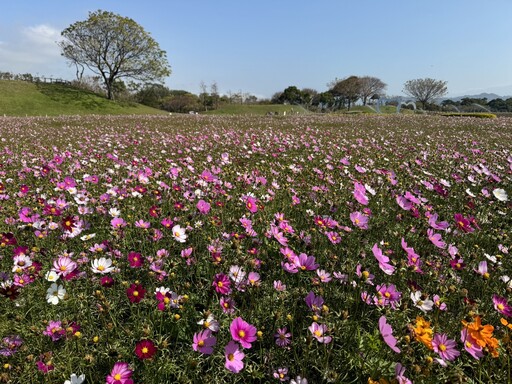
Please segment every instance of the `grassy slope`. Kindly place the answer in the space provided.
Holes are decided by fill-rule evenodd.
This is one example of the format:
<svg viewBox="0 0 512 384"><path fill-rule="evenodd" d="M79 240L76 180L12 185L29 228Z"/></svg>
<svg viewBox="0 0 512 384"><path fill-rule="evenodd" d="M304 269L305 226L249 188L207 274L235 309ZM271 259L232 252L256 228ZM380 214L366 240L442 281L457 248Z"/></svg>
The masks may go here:
<svg viewBox="0 0 512 384"><path fill-rule="evenodd" d="M98 114L110 114L114 115L131 114L161 114L165 112L138 104L123 104L114 102L92 93L61 84L38 84L19 81L2 81L0 83L0 115L15 116L73 115Z"/></svg>
<svg viewBox="0 0 512 384"><path fill-rule="evenodd" d="M269 112L275 113L276 111L279 115L283 115L285 111L287 115L298 113L300 114L311 113L300 106L284 105L261 105L257 104L253 105L248 105L232 104L223 106L216 110L209 111L204 113L208 114L221 115L239 115L243 114L260 115L265 115Z"/></svg>

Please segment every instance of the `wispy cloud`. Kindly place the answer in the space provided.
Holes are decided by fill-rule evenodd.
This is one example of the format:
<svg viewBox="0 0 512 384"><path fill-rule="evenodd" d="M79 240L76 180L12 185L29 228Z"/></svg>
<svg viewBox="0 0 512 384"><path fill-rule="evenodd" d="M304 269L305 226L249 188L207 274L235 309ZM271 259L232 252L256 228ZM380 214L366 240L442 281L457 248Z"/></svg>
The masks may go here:
<svg viewBox="0 0 512 384"><path fill-rule="evenodd" d="M41 25L28 26L10 31L9 36L4 36L3 40L0 44L0 69L16 73L30 73L34 74L62 76L67 73L65 60L60 55L60 49L57 44L60 39L60 30L48 24L39 24Z"/></svg>

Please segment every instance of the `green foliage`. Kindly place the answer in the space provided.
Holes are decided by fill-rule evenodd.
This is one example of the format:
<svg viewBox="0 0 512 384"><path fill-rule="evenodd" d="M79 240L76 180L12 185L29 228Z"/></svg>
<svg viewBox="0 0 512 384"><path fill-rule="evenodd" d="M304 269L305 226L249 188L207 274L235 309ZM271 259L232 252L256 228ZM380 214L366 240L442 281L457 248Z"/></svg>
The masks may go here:
<svg viewBox="0 0 512 384"><path fill-rule="evenodd" d="M94 73L102 77L107 91L107 95L110 100L114 97L114 82L122 77L142 81L158 81L170 75L170 70L165 51L161 50L157 42L138 24L132 19L120 16L110 12L99 10L95 12L90 12L88 20L76 22L61 32L64 40L59 43L62 50L62 55L73 65L80 67L86 67Z"/></svg>

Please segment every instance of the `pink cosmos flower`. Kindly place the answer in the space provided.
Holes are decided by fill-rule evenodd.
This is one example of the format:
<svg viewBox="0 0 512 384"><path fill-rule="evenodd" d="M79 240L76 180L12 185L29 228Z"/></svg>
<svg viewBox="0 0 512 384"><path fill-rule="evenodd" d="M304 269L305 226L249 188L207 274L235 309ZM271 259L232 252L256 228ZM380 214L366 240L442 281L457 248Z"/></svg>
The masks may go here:
<svg viewBox="0 0 512 384"><path fill-rule="evenodd" d="M59 340L66 335L66 330L62 328L62 322L60 321L49 321L49 323L46 329L43 333L45 335L50 337L54 342Z"/></svg>
<svg viewBox="0 0 512 384"><path fill-rule="evenodd" d="M77 267L77 263L73 261L70 257L65 256L61 256L56 260L54 260L52 270L56 272L59 275L64 277L68 275L74 271Z"/></svg>
<svg viewBox="0 0 512 384"><path fill-rule="evenodd" d="M332 244L337 244L341 242L341 237L338 232L330 231L325 233L325 234Z"/></svg>
<svg viewBox="0 0 512 384"><path fill-rule="evenodd" d="M472 356L476 359L479 360L479 358L484 356L484 354L482 348L477 342L471 335L465 327L461 332L461 342L463 342L465 350Z"/></svg>
<svg viewBox="0 0 512 384"><path fill-rule="evenodd" d="M299 254L296 258L295 257L294 264L298 270L303 270L301 271L310 270L316 270L319 266L320 265L315 262L315 257L313 256L309 256L303 253Z"/></svg>
<svg viewBox="0 0 512 384"><path fill-rule="evenodd" d="M256 327L244 321L241 317L236 317L232 322L230 326L230 332L233 340L240 342L241 346L248 349L252 347L252 343L257 339L256 335L257 331Z"/></svg>
<svg viewBox="0 0 512 384"><path fill-rule="evenodd" d="M223 296L220 300L219 303L224 313L229 314L233 314L235 311L235 301L231 297L227 297Z"/></svg>
<svg viewBox="0 0 512 384"><path fill-rule="evenodd" d="M375 243L372 249L372 251L379 264L380 269L385 273L388 275L392 275L394 273L395 269L394 265L389 264L389 258L383 254L381 249L378 247L377 243Z"/></svg>
<svg viewBox="0 0 512 384"><path fill-rule="evenodd" d="M116 217L111 220L111 226L115 229L119 229L125 227L126 227L127 224L125 220L121 218L117 217Z"/></svg>
<svg viewBox="0 0 512 384"><path fill-rule="evenodd" d="M350 218L353 224L359 228L364 230L368 229L368 223L369 219L367 215L365 215L358 211L357 211L350 213Z"/></svg>
<svg viewBox="0 0 512 384"><path fill-rule="evenodd" d="M129 367L128 363L122 362L116 362L112 370L106 379L106 384L133 384L133 380L131 378L133 371Z"/></svg>
<svg viewBox="0 0 512 384"><path fill-rule="evenodd" d="M403 196L400 195L396 197L396 201L399 206L403 209L408 211L409 209L410 211L413 206L412 202L410 200Z"/></svg>
<svg viewBox="0 0 512 384"><path fill-rule="evenodd" d="M399 353L401 352L399 348L396 347L397 341L397 339L393 336L392 332L393 332L392 328L387 322L387 320L385 316L381 316L379 320L379 330L385 342L394 352Z"/></svg>
<svg viewBox="0 0 512 384"><path fill-rule="evenodd" d="M451 361L456 359L461 353L456 349L457 343L453 340L448 338L446 334L435 334L432 340L432 345L434 352L438 353L443 361Z"/></svg>
<svg viewBox="0 0 512 384"><path fill-rule="evenodd" d="M368 205L369 201L368 197L366 195L366 189L363 184L359 183L360 182L355 182L354 185L354 189L353 193L354 197L360 204L364 205Z"/></svg>
<svg viewBox="0 0 512 384"><path fill-rule="evenodd" d="M245 199L246 204L246 208L252 213L256 213L258 211L258 207L257 202L255 198L251 196L247 196L246 201Z"/></svg>
<svg viewBox="0 0 512 384"><path fill-rule="evenodd" d="M242 370L244 366L243 359L246 355L241 351L240 351L237 344L232 340L225 346L225 367L229 370L234 373L238 373Z"/></svg>
<svg viewBox="0 0 512 384"><path fill-rule="evenodd" d="M207 355L213 354L213 346L215 346L217 341L216 337L212 335L212 333L208 328L202 331L194 334L193 339L193 344L192 346L194 351L197 351Z"/></svg>
<svg viewBox="0 0 512 384"><path fill-rule="evenodd" d="M505 316L510 317L512 316L512 306L508 303L506 298L495 295L493 295L492 299L494 307L499 313Z"/></svg>
<svg viewBox="0 0 512 384"><path fill-rule="evenodd" d="M139 228L146 229L150 228L151 225L150 222L147 222L142 219L141 219L136 222L135 221L135 226Z"/></svg>
<svg viewBox="0 0 512 384"><path fill-rule="evenodd" d="M207 202L201 199L197 204L196 207L201 214L208 214L211 208L211 205Z"/></svg>
<svg viewBox="0 0 512 384"><path fill-rule="evenodd" d="M440 230L445 230L449 227L449 223L445 221L439 222L437 222L438 216L438 215L436 212L429 217L429 224L433 229Z"/></svg>
<svg viewBox="0 0 512 384"><path fill-rule="evenodd" d="M324 336L327 331L327 326L324 324L319 324L315 322L313 322L308 328L314 337L321 343L327 344L331 342L332 341L332 337L328 336Z"/></svg>
<svg viewBox="0 0 512 384"><path fill-rule="evenodd" d="M412 381L406 377L405 376L405 367L404 367L399 363L397 363L395 367L395 371L396 379L398 382L398 384L412 384Z"/></svg>
<svg viewBox="0 0 512 384"><path fill-rule="evenodd" d="M431 229L429 228L427 231L427 235L430 241L437 247L442 249L446 248L446 244L442 239L441 235L436 233Z"/></svg>

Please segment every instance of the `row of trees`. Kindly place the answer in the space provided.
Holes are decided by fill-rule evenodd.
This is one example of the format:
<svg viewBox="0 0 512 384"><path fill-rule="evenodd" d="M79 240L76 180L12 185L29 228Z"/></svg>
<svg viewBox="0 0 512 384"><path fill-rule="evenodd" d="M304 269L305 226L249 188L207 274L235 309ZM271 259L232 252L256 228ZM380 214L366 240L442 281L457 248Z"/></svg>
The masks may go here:
<svg viewBox="0 0 512 384"><path fill-rule="evenodd" d="M328 109L335 109L346 108L349 110L359 99L363 105L367 105L370 101L374 101L383 97L387 84L378 78L370 76L350 76L343 79L336 79L328 84L329 89L325 92L319 93L314 90L306 88L301 90L294 86L290 86L283 91L275 94L272 99L272 103L279 103L298 104L308 107L315 107L323 110ZM444 96L447 92L446 82L427 78L421 79L410 80L405 83L403 92L418 101L424 109L429 109L436 98Z"/></svg>

